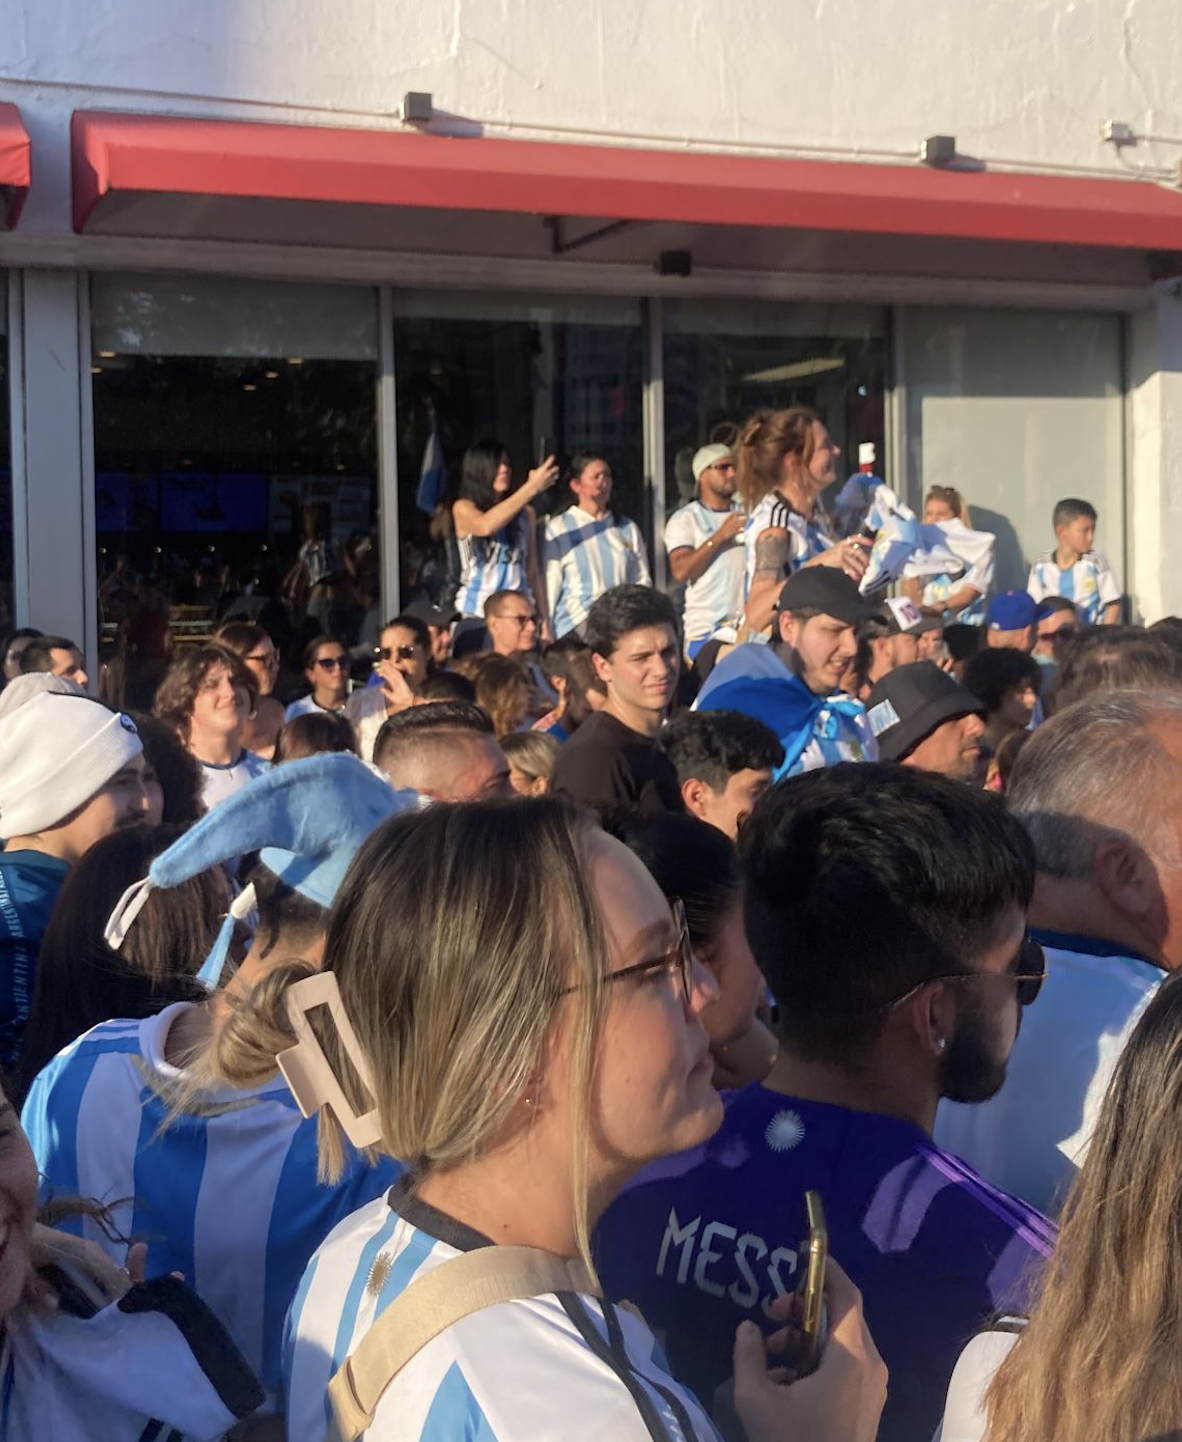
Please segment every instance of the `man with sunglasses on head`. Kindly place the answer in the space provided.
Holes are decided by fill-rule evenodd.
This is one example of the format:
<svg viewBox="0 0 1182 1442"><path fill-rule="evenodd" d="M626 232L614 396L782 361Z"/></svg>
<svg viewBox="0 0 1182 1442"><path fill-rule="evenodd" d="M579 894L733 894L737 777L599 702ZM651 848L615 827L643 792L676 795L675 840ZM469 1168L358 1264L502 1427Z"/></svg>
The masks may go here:
<svg viewBox="0 0 1182 1442"><path fill-rule="evenodd" d="M1033 934L1047 950L1045 993L1017 1041L1006 1083L992 1100L980 1108L941 1104L936 1139L963 1155L992 1180L1050 1212L1057 1210L1083 1159L1117 1060L1146 1006L1168 973L1182 966L1182 815L1177 806L1182 773L1182 697L1177 692L1117 690L1088 697L1062 710L1035 733L1020 755L1006 797L1008 807L1032 838L1038 877L1030 917Z"/></svg>
<svg viewBox="0 0 1182 1442"><path fill-rule="evenodd" d="M692 662L703 645L722 626L736 622L742 610L745 566L743 535L747 514L734 500L737 482L734 457L728 445L712 444L700 448L692 457L691 468L698 490L697 498L674 512L667 521L664 536L671 576L684 590L683 631L687 659Z"/></svg>
<svg viewBox="0 0 1182 1442"><path fill-rule="evenodd" d="M299 716L321 712L340 714L344 712L348 697L349 659L347 651L340 642L322 634L309 643L304 653L304 674L312 689L309 694L291 703L284 713L284 724Z"/></svg>
<svg viewBox="0 0 1182 1442"><path fill-rule="evenodd" d="M847 763L790 778L763 795L740 834L747 938L778 1005L779 1054L766 1080L726 1096L723 1126L707 1144L639 1174L600 1224L596 1257L608 1296L632 1299L663 1337L672 1371L707 1399L729 1378L734 1327L749 1319L771 1333L770 1304L799 1283L806 1189L821 1193L831 1251L863 1293L866 1321L891 1375L878 1442L911 1442L934 1435L960 1348L994 1313L1024 1310L1029 1282L1050 1253L1054 1229L1036 1210L990 1185L930 1136L941 1096L979 1104L1001 1087L1022 1013L1042 984L1042 952L1026 938L1026 913L1034 887L1033 851L1024 830L994 799L948 778L896 765Z"/></svg>

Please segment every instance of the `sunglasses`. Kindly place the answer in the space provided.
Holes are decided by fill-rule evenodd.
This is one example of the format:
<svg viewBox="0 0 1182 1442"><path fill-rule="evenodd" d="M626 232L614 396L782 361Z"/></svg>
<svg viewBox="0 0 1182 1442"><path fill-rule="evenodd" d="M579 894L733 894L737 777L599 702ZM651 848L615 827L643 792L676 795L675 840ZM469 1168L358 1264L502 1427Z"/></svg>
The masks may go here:
<svg viewBox="0 0 1182 1442"><path fill-rule="evenodd" d="M533 614L524 614L502 613L496 618L513 621L521 628L531 624L537 625L537 616Z"/></svg>
<svg viewBox="0 0 1182 1442"><path fill-rule="evenodd" d="M1015 970L998 972L972 972L928 978L885 1007L891 1010L900 1005L925 986L936 983L947 984L959 984L986 979L1013 981L1016 985L1017 999L1021 1007L1027 1007L1037 999L1045 979L1046 966L1045 953L1041 944L1026 935L1015 958Z"/></svg>
<svg viewBox="0 0 1182 1442"><path fill-rule="evenodd" d="M279 663L279 659L277 653L273 652L269 654L257 653L250 654L245 657L246 661L256 663L265 666L269 669L278 667Z"/></svg>
<svg viewBox="0 0 1182 1442"><path fill-rule="evenodd" d="M604 983L615 983L630 977L641 977L663 971L676 971L680 979L683 999L688 1005L692 999L694 954L690 941L684 906L680 899L672 898L670 904L673 921L678 933L677 944L673 949L649 959L607 974L603 978ZM562 989L557 996L564 996L583 989L581 984Z"/></svg>
<svg viewBox="0 0 1182 1442"><path fill-rule="evenodd" d="M417 648L415 644L401 645L394 647L381 647L375 648L375 654L383 660L392 660L395 656L404 660L410 660L414 658Z"/></svg>
<svg viewBox="0 0 1182 1442"><path fill-rule="evenodd" d="M333 657L329 658L317 658L315 664L319 667L327 671L337 670L346 668L347 664L347 658L343 657Z"/></svg>
<svg viewBox="0 0 1182 1442"><path fill-rule="evenodd" d="M1076 628L1072 626L1066 626L1054 631L1045 633L1039 632L1037 640L1042 641L1049 641L1055 644L1068 640L1077 634Z"/></svg>

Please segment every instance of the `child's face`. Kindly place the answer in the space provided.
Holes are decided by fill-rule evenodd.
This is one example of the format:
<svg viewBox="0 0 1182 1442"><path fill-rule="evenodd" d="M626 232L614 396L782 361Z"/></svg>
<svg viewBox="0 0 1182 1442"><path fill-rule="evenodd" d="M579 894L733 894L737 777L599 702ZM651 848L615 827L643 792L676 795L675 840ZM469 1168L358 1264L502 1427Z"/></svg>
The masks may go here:
<svg viewBox="0 0 1182 1442"><path fill-rule="evenodd" d="M1068 548L1082 554L1091 551L1095 534L1095 522L1087 517L1081 516L1068 523L1055 529L1059 541Z"/></svg>

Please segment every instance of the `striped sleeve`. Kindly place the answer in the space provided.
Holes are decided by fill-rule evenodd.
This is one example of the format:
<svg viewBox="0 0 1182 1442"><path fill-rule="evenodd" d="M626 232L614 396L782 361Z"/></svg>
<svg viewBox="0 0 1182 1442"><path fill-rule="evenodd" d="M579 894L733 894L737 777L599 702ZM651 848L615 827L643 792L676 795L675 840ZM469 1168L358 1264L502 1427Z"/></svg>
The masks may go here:
<svg viewBox="0 0 1182 1442"><path fill-rule="evenodd" d="M1101 553L1093 552L1090 557L1095 571L1100 605L1104 607L1120 600L1122 592L1107 560Z"/></svg>
<svg viewBox="0 0 1182 1442"><path fill-rule="evenodd" d="M1037 602L1041 601L1051 594L1057 594L1057 588L1053 589L1045 582L1047 564L1050 559L1050 553L1043 553L1035 559L1030 571L1026 589L1033 599Z"/></svg>

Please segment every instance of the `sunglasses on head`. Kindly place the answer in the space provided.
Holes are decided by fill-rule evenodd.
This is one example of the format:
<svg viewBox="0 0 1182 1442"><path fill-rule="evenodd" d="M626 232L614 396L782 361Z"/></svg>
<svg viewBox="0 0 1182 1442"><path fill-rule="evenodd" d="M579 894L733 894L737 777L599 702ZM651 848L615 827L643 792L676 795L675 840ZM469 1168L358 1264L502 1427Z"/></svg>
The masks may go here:
<svg viewBox="0 0 1182 1442"><path fill-rule="evenodd" d="M376 647L376 654L383 660L391 660L396 656L401 659L410 660L414 658L416 651L416 644L404 645L393 647Z"/></svg>

